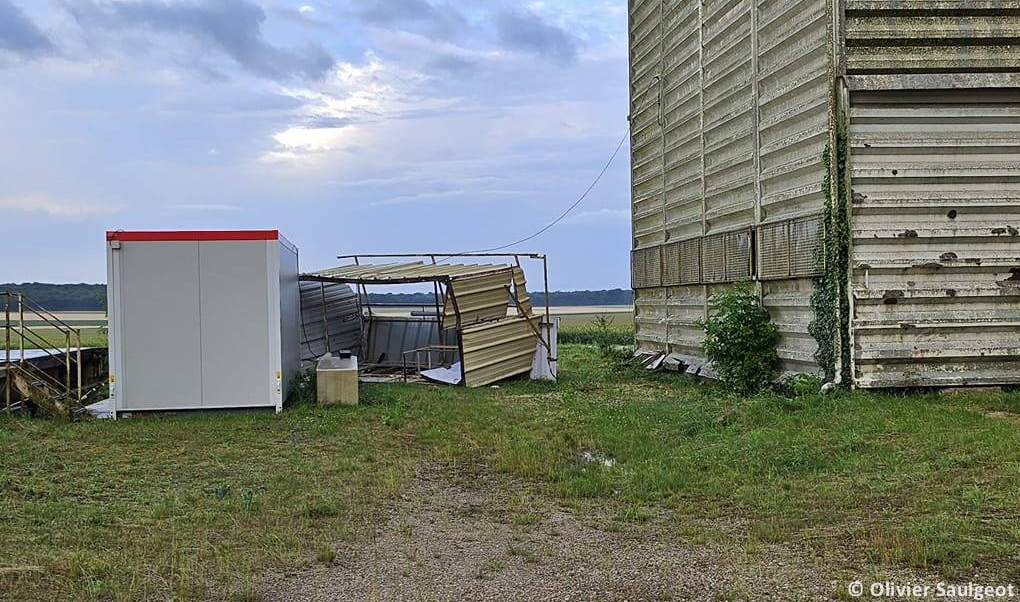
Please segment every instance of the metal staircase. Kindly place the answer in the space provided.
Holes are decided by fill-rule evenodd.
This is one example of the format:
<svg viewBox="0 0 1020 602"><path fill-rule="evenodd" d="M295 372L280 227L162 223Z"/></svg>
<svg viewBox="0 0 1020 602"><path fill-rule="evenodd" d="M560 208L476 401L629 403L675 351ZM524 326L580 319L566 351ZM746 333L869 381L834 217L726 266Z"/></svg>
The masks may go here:
<svg viewBox="0 0 1020 602"><path fill-rule="evenodd" d="M81 330L70 326L21 293L0 292L0 310L2 314L0 342L5 353L1 366L4 372L3 397L4 409L9 413L17 409L25 409L26 403L36 410L63 417L72 418L79 412L83 402L81 343ZM50 369L46 370L36 365L35 360L50 359ZM33 349L34 358L26 357L26 349Z"/></svg>

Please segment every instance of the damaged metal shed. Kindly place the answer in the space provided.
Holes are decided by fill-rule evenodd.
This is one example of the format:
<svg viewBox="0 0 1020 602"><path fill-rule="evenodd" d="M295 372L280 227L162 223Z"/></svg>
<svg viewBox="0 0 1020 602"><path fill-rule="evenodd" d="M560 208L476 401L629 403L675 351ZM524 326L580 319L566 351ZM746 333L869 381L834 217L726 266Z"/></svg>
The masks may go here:
<svg viewBox="0 0 1020 602"><path fill-rule="evenodd" d="M752 279L781 333L779 352L785 371L819 373L864 388L1020 384L1020 2L847 0L629 0L633 224L632 277L639 349L670 358L696 372L704 362L698 320L706 316L709 297L739 280Z"/></svg>
<svg viewBox="0 0 1020 602"><path fill-rule="evenodd" d="M532 372L536 357L548 366L555 364L553 335L547 307L544 320L536 314L526 289L525 273L518 260L522 257L545 261L544 255L512 255L515 264L446 264L436 260L443 255L360 255L339 258L354 260L354 264L301 275L309 300L314 299L314 282L322 286L353 285L357 288L356 300L361 324L361 365L367 369L399 369L405 376L412 366L415 372L433 380L472 387L481 387L510 377ZM432 284L435 303L409 314L393 312L368 301L367 286ZM399 261L363 265L362 259L387 259ZM406 261L420 256L428 261ZM554 376L556 370L547 368L544 372ZM329 331L329 321L325 319L323 329ZM322 305L329 308L325 296Z"/></svg>

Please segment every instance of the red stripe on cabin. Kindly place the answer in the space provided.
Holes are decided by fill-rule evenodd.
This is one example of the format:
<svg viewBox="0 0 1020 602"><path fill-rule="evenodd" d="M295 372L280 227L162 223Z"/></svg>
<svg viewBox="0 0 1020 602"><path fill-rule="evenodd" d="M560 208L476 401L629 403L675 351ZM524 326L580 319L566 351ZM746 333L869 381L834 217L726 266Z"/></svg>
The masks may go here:
<svg viewBox="0 0 1020 602"><path fill-rule="evenodd" d="M278 240L280 236L278 230L253 230L249 231L107 231L106 236L107 241L140 242L210 241L249 241Z"/></svg>

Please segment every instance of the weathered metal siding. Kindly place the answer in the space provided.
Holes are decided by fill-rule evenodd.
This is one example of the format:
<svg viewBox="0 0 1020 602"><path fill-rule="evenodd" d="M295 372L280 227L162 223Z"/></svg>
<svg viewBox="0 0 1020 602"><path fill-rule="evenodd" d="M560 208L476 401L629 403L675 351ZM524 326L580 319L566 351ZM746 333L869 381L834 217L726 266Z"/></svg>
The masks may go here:
<svg viewBox="0 0 1020 602"><path fill-rule="evenodd" d="M1003 72L1020 70L1020 2L1013 0L941 0L933 1L911 0L847 0L846 9L847 60L849 73L935 73L958 72Z"/></svg>
<svg viewBox="0 0 1020 602"><path fill-rule="evenodd" d="M816 218L823 208L826 167L821 157L832 133L831 86L834 76L831 4L825 0L702 0L698 2L630 0L634 246L632 264L637 340L642 349L699 357L702 333L695 320L705 318L710 287L761 276L758 263L783 261L787 271L766 278L792 280L788 285L771 283L762 287L766 305L783 315L777 321L784 330L780 352L789 369L804 369L803 358L814 354L814 341L803 336L811 316L800 308L795 316L787 303L788 289L810 296L818 232L754 253L760 227L783 228L786 233L805 219ZM812 261L810 266L787 266L791 244L798 259L806 252Z"/></svg>
<svg viewBox="0 0 1020 602"><path fill-rule="evenodd" d="M510 290L513 272L510 268L503 272L480 276L454 279L450 287L457 303L452 302L449 292L444 303L443 329L458 328L457 319L458 312L464 325L485 321L495 320L507 317Z"/></svg>
<svg viewBox="0 0 1020 602"><path fill-rule="evenodd" d="M313 361L330 352L336 353L341 350L351 350L358 356L361 352L362 322L357 295L349 285L314 282L300 282L301 304L301 358L303 362Z"/></svg>
<svg viewBox="0 0 1020 602"><path fill-rule="evenodd" d="M494 322L489 322L465 327L462 332L463 360L466 387L481 387L517 375L530 372L538 338L535 331L538 326L538 317L517 317Z"/></svg>
<svg viewBox="0 0 1020 602"><path fill-rule="evenodd" d="M853 201L853 337L856 386L864 387L925 386L1020 383L1020 89L997 90L940 90L888 92L854 92L851 97L850 131Z"/></svg>

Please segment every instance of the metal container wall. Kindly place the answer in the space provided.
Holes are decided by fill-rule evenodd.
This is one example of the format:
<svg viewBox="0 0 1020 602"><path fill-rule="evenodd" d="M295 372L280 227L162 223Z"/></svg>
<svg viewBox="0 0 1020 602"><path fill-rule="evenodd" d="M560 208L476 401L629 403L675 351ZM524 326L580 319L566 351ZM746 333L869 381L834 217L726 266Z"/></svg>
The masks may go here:
<svg viewBox="0 0 1020 602"><path fill-rule="evenodd" d="M857 387L945 386L1020 383L1020 88L997 90L933 90L854 92L851 97L850 131L853 199L853 341Z"/></svg>
<svg viewBox="0 0 1020 602"><path fill-rule="evenodd" d="M806 220L818 226L825 198L826 167L822 155L833 137L832 81L834 77L832 8L826 0L706 0L678 3L659 0L630 1L633 224L632 286L635 290L636 338L641 349L677 354L693 362L699 361L702 332L695 322L706 317L708 298L727 284L761 275L760 264L784 265L760 280L776 281L761 285L766 306L777 312L782 333L780 352L786 370L813 370L814 340L804 336L811 316L796 296L809 297L816 268L813 260L821 229L798 226ZM762 228L794 233L764 249L755 246ZM790 256L811 258L806 265L789 263Z"/></svg>
<svg viewBox="0 0 1020 602"><path fill-rule="evenodd" d="M1020 3L1015 0L940 0L935 2L918 0L846 0L847 69L850 74L1015 72L1020 69Z"/></svg>
<svg viewBox="0 0 1020 602"><path fill-rule="evenodd" d="M297 251L274 231L250 232L109 232L107 247L111 393L116 414L125 412L265 407L280 410L298 363Z"/></svg>

